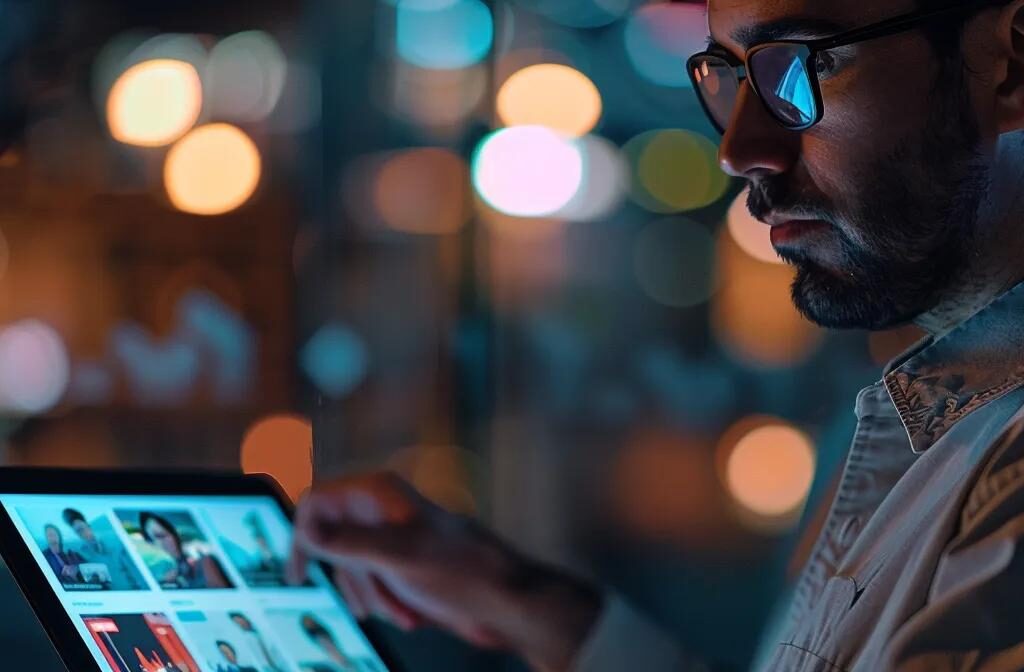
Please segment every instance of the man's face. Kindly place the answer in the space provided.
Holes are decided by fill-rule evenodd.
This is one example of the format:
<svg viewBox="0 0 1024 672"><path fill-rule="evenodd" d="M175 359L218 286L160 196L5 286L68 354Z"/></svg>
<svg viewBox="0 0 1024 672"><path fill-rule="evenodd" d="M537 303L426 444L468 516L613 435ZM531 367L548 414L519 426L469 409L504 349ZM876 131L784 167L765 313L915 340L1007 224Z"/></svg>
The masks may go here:
<svg viewBox="0 0 1024 672"><path fill-rule="evenodd" d="M965 269L975 244L979 208L987 190L988 168L979 124L960 62L944 65L921 29L832 51L821 80L825 116L818 125L802 133L787 131L774 121L745 84L722 145L721 158L726 170L747 179L751 187L748 206L755 217L773 225L796 219L818 220L814 223L772 227L772 239L778 253L798 270L793 287L793 302L810 319L827 327L882 329L906 322L933 308ZM709 20L713 39L738 58L750 44L742 33L756 33L768 26L785 29L779 37L810 38L827 36L918 9L913 0L709 0ZM808 19L808 25L798 28L793 24Z"/></svg>
<svg viewBox="0 0 1024 672"><path fill-rule="evenodd" d="M223 657L228 663L233 665L237 664L237 657L235 651L229 646L223 644L219 644L218 647Z"/></svg>
<svg viewBox="0 0 1024 672"><path fill-rule="evenodd" d="M73 530L79 538L87 542L92 542L95 537L91 526L83 520L75 520L72 525Z"/></svg>

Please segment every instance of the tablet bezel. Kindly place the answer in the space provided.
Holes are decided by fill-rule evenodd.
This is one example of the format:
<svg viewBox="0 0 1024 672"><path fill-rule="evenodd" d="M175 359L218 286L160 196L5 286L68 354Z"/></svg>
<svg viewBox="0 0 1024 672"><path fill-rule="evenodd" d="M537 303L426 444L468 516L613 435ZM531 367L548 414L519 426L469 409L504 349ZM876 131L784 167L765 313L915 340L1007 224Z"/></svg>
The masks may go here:
<svg viewBox="0 0 1024 672"><path fill-rule="evenodd" d="M289 521L293 521L293 508L289 499L272 478L261 474L243 475L236 472L142 471L123 469L94 470L76 469L4 467L0 471L0 495L42 494L47 495L98 495L269 496L276 502ZM0 554L8 566L19 588L31 606L67 670L104 672L95 659L31 552L4 506L0 506ZM394 658L382 646L379 638L360 625L360 629L390 671L401 672Z"/></svg>

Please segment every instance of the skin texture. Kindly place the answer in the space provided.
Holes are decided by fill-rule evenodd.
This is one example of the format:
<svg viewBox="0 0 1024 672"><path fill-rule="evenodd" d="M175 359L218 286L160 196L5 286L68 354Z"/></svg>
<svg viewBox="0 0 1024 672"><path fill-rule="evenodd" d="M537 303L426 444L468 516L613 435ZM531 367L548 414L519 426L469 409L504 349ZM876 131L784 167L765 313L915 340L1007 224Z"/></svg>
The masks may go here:
<svg viewBox="0 0 1024 672"><path fill-rule="evenodd" d="M826 114L818 125L802 133L785 130L772 119L750 89L744 85L719 152L724 171L750 182L750 212L770 224L791 217L822 219L830 226L775 247L782 257L798 269L792 295L796 306L811 320L828 327L882 329L913 321L939 335L1021 280L1022 273L1016 261L1022 249L1021 207L1011 178L1021 176L1019 33L1024 25L1017 2L984 11L969 20L963 38L962 63L939 60L922 31L913 31L834 50L837 67L821 80ZM737 57L745 54L744 30L793 17L833 20L847 27L861 26L917 8L911 1L883 2L712 0L709 8L710 30L715 43ZM797 32L792 37L821 37L829 33Z"/></svg>
<svg viewBox="0 0 1024 672"><path fill-rule="evenodd" d="M63 550L62 545L62 540L59 532L55 527L47 526L45 530L45 536L49 548L55 552L60 552Z"/></svg>
<svg viewBox="0 0 1024 672"><path fill-rule="evenodd" d="M95 539L95 535L90 525L84 521L80 520L76 520L71 526L79 538L88 543L92 543Z"/></svg>
<svg viewBox="0 0 1024 672"><path fill-rule="evenodd" d="M750 183L752 214L774 224L780 218L817 218L828 224L803 237L780 241L777 250L798 269L793 291L795 304L811 319L828 326L877 329L911 321L940 336L1024 278L1024 189L1024 0L979 13L965 23L959 60L944 63L921 30L859 44L836 55L841 67L822 84L826 112L821 123L802 134L782 129L744 83L719 153L724 170ZM408 629L427 624L444 627L474 644L516 651L540 671L567 670L601 609L596 589L525 558L474 522L435 507L394 475L378 474L344 479L317 486L299 506L290 579L301 582L308 559L315 558L334 565L336 582L358 615L376 614ZM709 0L709 26L716 43L739 58L746 48L736 37L781 19L826 18L856 28L918 8L909 0ZM820 37L806 32L791 37Z"/></svg>
<svg viewBox="0 0 1024 672"><path fill-rule="evenodd" d="M157 522L153 520L147 521L146 530L149 537L166 552L174 558L180 558L182 554L174 535Z"/></svg>

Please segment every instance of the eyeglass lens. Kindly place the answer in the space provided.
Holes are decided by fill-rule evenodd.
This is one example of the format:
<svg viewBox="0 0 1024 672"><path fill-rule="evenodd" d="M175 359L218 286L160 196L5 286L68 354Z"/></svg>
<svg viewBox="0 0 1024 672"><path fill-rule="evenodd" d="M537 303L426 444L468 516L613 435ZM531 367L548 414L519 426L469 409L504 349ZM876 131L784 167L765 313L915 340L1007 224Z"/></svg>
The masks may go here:
<svg viewBox="0 0 1024 672"><path fill-rule="evenodd" d="M752 78L763 102L774 117L787 128L802 128L811 124L817 117L817 104L811 80L806 65L807 49L799 45L780 44L766 47L753 52L750 58L748 76ZM739 83L734 70L724 59L711 55L706 55L691 62L691 77L713 123L721 132L727 127L737 99Z"/></svg>

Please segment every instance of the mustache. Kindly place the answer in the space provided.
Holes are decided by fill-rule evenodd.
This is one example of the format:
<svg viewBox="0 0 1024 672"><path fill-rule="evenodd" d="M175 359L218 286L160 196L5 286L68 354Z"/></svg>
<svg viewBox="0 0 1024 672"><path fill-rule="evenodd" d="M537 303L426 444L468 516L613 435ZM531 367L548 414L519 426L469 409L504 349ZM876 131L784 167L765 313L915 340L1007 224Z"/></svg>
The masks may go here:
<svg viewBox="0 0 1024 672"><path fill-rule="evenodd" d="M748 210L752 216L762 222L773 212L783 212L790 215L832 222L833 220L829 214L830 209L822 197L809 194L806 190L795 190L780 177L769 177L750 181L747 202Z"/></svg>

